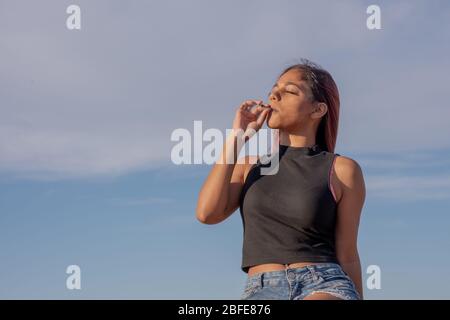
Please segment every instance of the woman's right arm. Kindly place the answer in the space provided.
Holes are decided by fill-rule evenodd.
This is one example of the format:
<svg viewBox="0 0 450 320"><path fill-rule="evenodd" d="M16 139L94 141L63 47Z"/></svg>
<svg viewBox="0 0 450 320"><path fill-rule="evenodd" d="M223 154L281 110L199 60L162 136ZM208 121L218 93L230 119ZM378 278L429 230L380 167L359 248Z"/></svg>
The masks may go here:
<svg viewBox="0 0 450 320"><path fill-rule="evenodd" d="M199 221L206 224L215 224L224 220L232 214L239 206L239 197L243 186L244 176L248 169L254 161L256 157L247 156L236 161L240 151L247 139L243 143L238 140L244 138L237 133L241 130L245 132L249 127L256 131L260 129L269 111L270 110L258 107L251 111L246 110L248 107L263 101L257 100L247 100L238 108L233 125L233 130L226 139L219 160L214 164L199 193L196 211L196 216Z"/></svg>

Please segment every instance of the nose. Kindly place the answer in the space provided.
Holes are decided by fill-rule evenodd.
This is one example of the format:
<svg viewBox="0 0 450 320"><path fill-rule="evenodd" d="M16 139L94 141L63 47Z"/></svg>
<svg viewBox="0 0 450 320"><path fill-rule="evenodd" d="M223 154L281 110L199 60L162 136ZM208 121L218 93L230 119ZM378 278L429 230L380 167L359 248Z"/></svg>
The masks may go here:
<svg viewBox="0 0 450 320"><path fill-rule="evenodd" d="M278 91L274 91L276 92L271 92L269 96L269 101L279 101L280 99L280 95Z"/></svg>

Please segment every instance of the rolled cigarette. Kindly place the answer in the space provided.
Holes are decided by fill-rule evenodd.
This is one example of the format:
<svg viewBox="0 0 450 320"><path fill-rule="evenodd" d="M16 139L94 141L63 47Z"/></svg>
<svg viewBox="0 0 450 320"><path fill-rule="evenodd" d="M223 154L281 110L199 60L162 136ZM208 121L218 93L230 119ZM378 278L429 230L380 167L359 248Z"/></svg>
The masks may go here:
<svg viewBox="0 0 450 320"><path fill-rule="evenodd" d="M268 108L270 109L271 107L268 105L262 104L262 103L260 104L252 105L249 109L250 111L259 106L259 107Z"/></svg>

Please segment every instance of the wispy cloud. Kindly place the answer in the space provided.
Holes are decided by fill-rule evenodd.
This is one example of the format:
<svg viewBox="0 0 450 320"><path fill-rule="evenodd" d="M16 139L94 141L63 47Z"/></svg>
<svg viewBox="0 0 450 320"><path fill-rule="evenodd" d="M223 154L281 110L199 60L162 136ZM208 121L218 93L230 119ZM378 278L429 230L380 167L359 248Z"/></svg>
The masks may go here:
<svg viewBox="0 0 450 320"><path fill-rule="evenodd" d="M419 170L450 170L450 149L446 150L435 150L431 152L422 152L418 153L410 152L394 152L388 155L384 153L380 154L374 153L370 155L363 155L357 156L359 164L361 165L369 170L408 170L412 169Z"/></svg>
<svg viewBox="0 0 450 320"><path fill-rule="evenodd" d="M400 176L386 175L366 176L366 183L367 193L371 198L378 197L396 200L404 200L408 201L423 200L446 200L450 199L450 175L423 176Z"/></svg>
<svg viewBox="0 0 450 320"><path fill-rule="evenodd" d="M449 45L443 40L450 36L447 20L448 6L439 5L382 2L383 30L369 31L365 26L366 13L364 4L357 2L336 3L328 1L295 2L282 0L275 8L270 0L244 4L237 1L212 3L199 0L186 3L153 2L132 4L80 1L82 12L82 31L69 32L64 25L65 5L51 2L27 3L27 10L17 1L2 2L0 35L2 54L0 62L0 171L25 178L52 179L114 175L155 167L169 161L171 147L170 134L176 128L192 128L193 120L204 120L205 127L230 128L235 109L242 100L264 96L281 69L305 55L330 69L340 87L342 100L337 151L343 153L351 151L392 151L432 150L450 146L449 109L441 101L446 101L450 74L442 71L448 69ZM230 21L246 21L241 24L230 24ZM400 167L402 163L384 163Z"/></svg>
<svg viewBox="0 0 450 320"><path fill-rule="evenodd" d="M437 200L450 200L450 158L448 154L450 150L442 150L431 152L400 152L384 153L368 155L364 154L354 157L362 167L368 192L368 197L404 201Z"/></svg>
<svg viewBox="0 0 450 320"><path fill-rule="evenodd" d="M166 197L161 197L149 196L147 197L121 197L109 198L108 201L109 202L113 204L124 206L138 206L142 205L165 204L170 204L175 202L175 199Z"/></svg>

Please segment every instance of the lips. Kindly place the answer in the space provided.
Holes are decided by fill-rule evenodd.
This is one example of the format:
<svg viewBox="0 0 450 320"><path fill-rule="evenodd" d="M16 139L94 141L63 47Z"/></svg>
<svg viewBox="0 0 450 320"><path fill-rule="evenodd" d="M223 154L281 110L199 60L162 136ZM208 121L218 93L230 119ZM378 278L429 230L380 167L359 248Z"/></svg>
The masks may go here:
<svg viewBox="0 0 450 320"><path fill-rule="evenodd" d="M272 109L272 111L277 111L279 110L275 108L271 105L267 105L268 107Z"/></svg>

